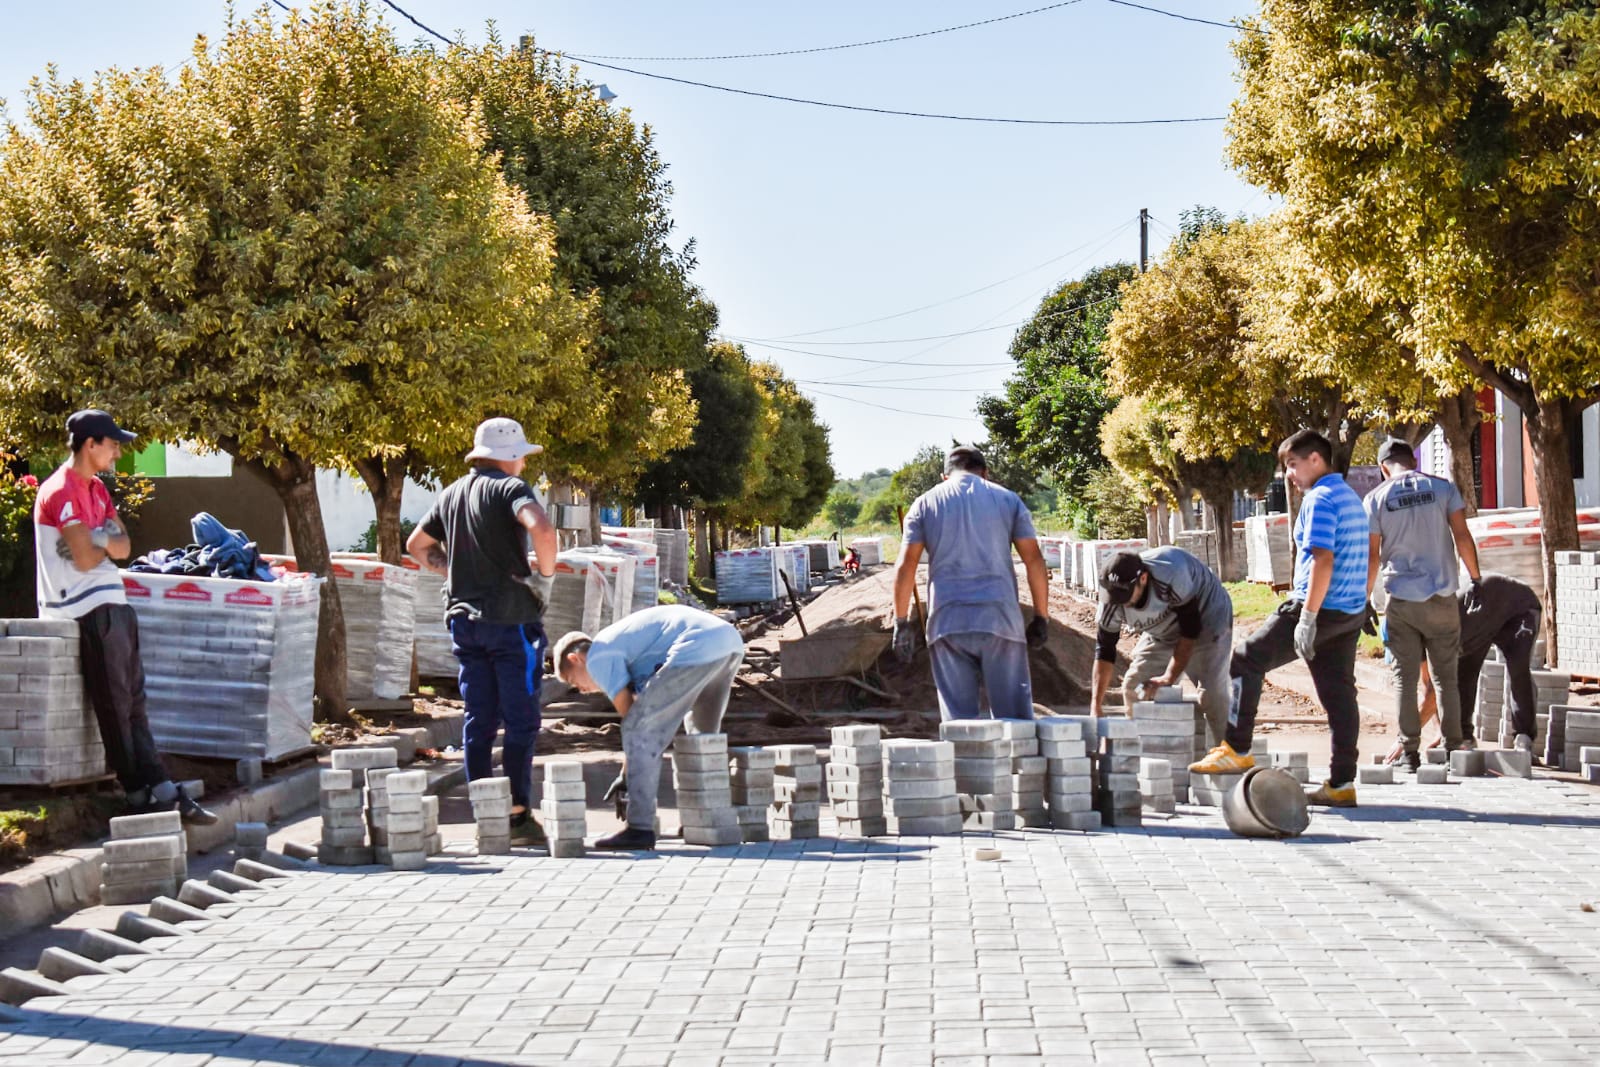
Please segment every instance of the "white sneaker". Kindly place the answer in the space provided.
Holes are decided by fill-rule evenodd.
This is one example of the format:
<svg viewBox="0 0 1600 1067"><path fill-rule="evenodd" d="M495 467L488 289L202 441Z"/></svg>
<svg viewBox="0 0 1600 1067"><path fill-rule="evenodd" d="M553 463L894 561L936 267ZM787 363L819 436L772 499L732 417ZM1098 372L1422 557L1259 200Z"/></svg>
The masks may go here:
<svg viewBox="0 0 1600 1067"><path fill-rule="evenodd" d="M1518 734L1515 739L1514 745L1515 751L1522 752L1526 752L1531 755L1533 751L1533 738L1525 734Z"/></svg>

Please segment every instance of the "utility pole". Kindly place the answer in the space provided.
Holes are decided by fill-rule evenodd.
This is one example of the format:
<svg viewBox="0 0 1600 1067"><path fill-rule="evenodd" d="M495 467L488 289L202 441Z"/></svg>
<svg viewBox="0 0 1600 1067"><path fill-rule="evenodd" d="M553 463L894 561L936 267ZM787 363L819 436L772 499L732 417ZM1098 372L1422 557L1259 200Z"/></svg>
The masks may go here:
<svg viewBox="0 0 1600 1067"><path fill-rule="evenodd" d="M1147 271L1148 249L1148 233L1149 213L1147 208L1142 208L1139 213L1140 243L1139 270L1143 273Z"/></svg>

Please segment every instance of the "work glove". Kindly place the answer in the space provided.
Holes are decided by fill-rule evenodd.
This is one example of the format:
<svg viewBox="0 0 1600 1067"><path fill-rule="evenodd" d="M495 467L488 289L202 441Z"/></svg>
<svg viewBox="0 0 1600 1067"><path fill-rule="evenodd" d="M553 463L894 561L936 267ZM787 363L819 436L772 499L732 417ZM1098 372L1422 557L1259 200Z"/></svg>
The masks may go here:
<svg viewBox="0 0 1600 1067"><path fill-rule="evenodd" d="M607 789L603 797L603 801L614 801L619 817L625 817L628 797L625 767Z"/></svg>
<svg viewBox="0 0 1600 1067"><path fill-rule="evenodd" d="M1366 603L1365 618L1362 628L1362 632L1375 637L1379 635L1380 620L1378 613L1370 600Z"/></svg>
<svg viewBox="0 0 1600 1067"><path fill-rule="evenodd" d="M104 550L108 547L111 536L110 530L106 525L93 528L90 532L90 539L92 544L96 547Z"/></svg>
<svg viewBox="0 0 1600 1067"><path fill-rule="evenodd" d="M1317 634L1317 618L1316 613L1302 606L1300 617L1294 632L1294 646L1296 651L1305 662L1309 663L1314 659Z"/></svg>
<svg viewBox="0 0 1600 1067"><path fill-rule="evenodd" d="M915 653L915 630L909 617L897 617L894 622L893 630L892 647L895 656L900 663L907 664L911 662Z"/></svg>
<svg viewBox="0 0 1600 1067"><path fill-rule="evenodd" d="M543 576L535 569L524 581L533 593L538 603L539 610L542 614L549 604L553 585L553 576Z"/></svg>
<svg viewBox="0 0 1600 1067"><path fill-rule="evenodd" d="M1468 614L1474 614L1483 609L1483 593L1481 580L1473 579L1463 597L1463 606Z"/></svg>
<svg viewBox="0 0 1600 1067"><path fill-rule="evenodd" d="M1028 625L1025 632L1027 646L1032 649L1041 649L1046 646L1048 635L1048 618L1041 614L1036 614Z"/></svg>

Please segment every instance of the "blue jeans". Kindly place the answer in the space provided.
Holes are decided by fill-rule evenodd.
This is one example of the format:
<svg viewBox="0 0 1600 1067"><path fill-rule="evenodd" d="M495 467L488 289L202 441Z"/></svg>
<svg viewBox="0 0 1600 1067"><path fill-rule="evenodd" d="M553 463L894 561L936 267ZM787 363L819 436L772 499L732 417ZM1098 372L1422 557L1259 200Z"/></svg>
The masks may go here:
<svg viewBox="0 0 1600 1067"><path fill-rule="evenodd" d="M457 616L449 620L453 651L459 662L459 686L465 706L463 728L467 781L492 777L492 748L500 727L504 724L503 767L511 785L513 806L530 807L531 769L540 721L538 696L546 639L541 625L490 624Z"/></svg>
<svg viewBox="0 0 1600 1067"><path fill-rule="evenodd" d="M998 719L1033 719L1033 707L1027 645L1022 641L1005 640L992 634L958 633L938 638L929 645L931 665L943 721L983 717L980 689L987 695L992 717Z"/></svg>

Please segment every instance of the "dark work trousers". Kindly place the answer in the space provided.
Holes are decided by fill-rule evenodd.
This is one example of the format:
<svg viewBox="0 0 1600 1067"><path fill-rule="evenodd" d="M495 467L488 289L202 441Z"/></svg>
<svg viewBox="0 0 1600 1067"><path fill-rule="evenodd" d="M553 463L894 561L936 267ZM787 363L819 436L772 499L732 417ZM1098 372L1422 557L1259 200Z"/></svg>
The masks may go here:
<svg viewBox="0 0 1600 1067"><path fill-rule="evenodd" d="M1537 737L1534 685L1531 675L1531 657L1540 631L1542 611L1533 610L1507 621L1491 640L1490 645L1499 648L1505 661L1506 702L1514 733ZM1457 663L1464 739L1476 740L1474 713L1476 695L1482 666L1487 656L1488 647L1470 650L1464 647Z"/></svg>
<svg viewBox="0 0 1600 1067"><path fill-rule="evenodd" d="M466 770L468 782L493 776L492 752L497 733L504 727L502 762L506 777L510 780L513 806L530 807L532 761L541 720L538 696L546 641L541 624L502 624L477 621L458 616L450 619L453 651L460 665L458 680L465 709L463 727Z"/></svg>
<svg viewBox="0 0 1600 1067"><path fill-rule="evenodd" d="M137 618L133 608L124 604L100 605L79 619L81 667L86 693L95 713L110 766L126 793L155 786L169 779L149 727Z"/></svg>
<svg viewBox="0 0 1600 1067"><path fill-rule="evenodd" d="M1353 670L1364 613L1346 613L1323 609L1317 615L1318 629L1313 659L1307 664L1319 701L1326 711L1332 737L1332 754L1329 781L1336 786L1347 785L1356 777L1360 716ZM1253 634L1234 650L1229 675L1239 681L1238 699L1231 709L1226 741L1239 753L1250 751L1254 725L1266 673L1295 659L1294 632L1300 618L1302 603L1291 599L1283 603Z"/></svg>

